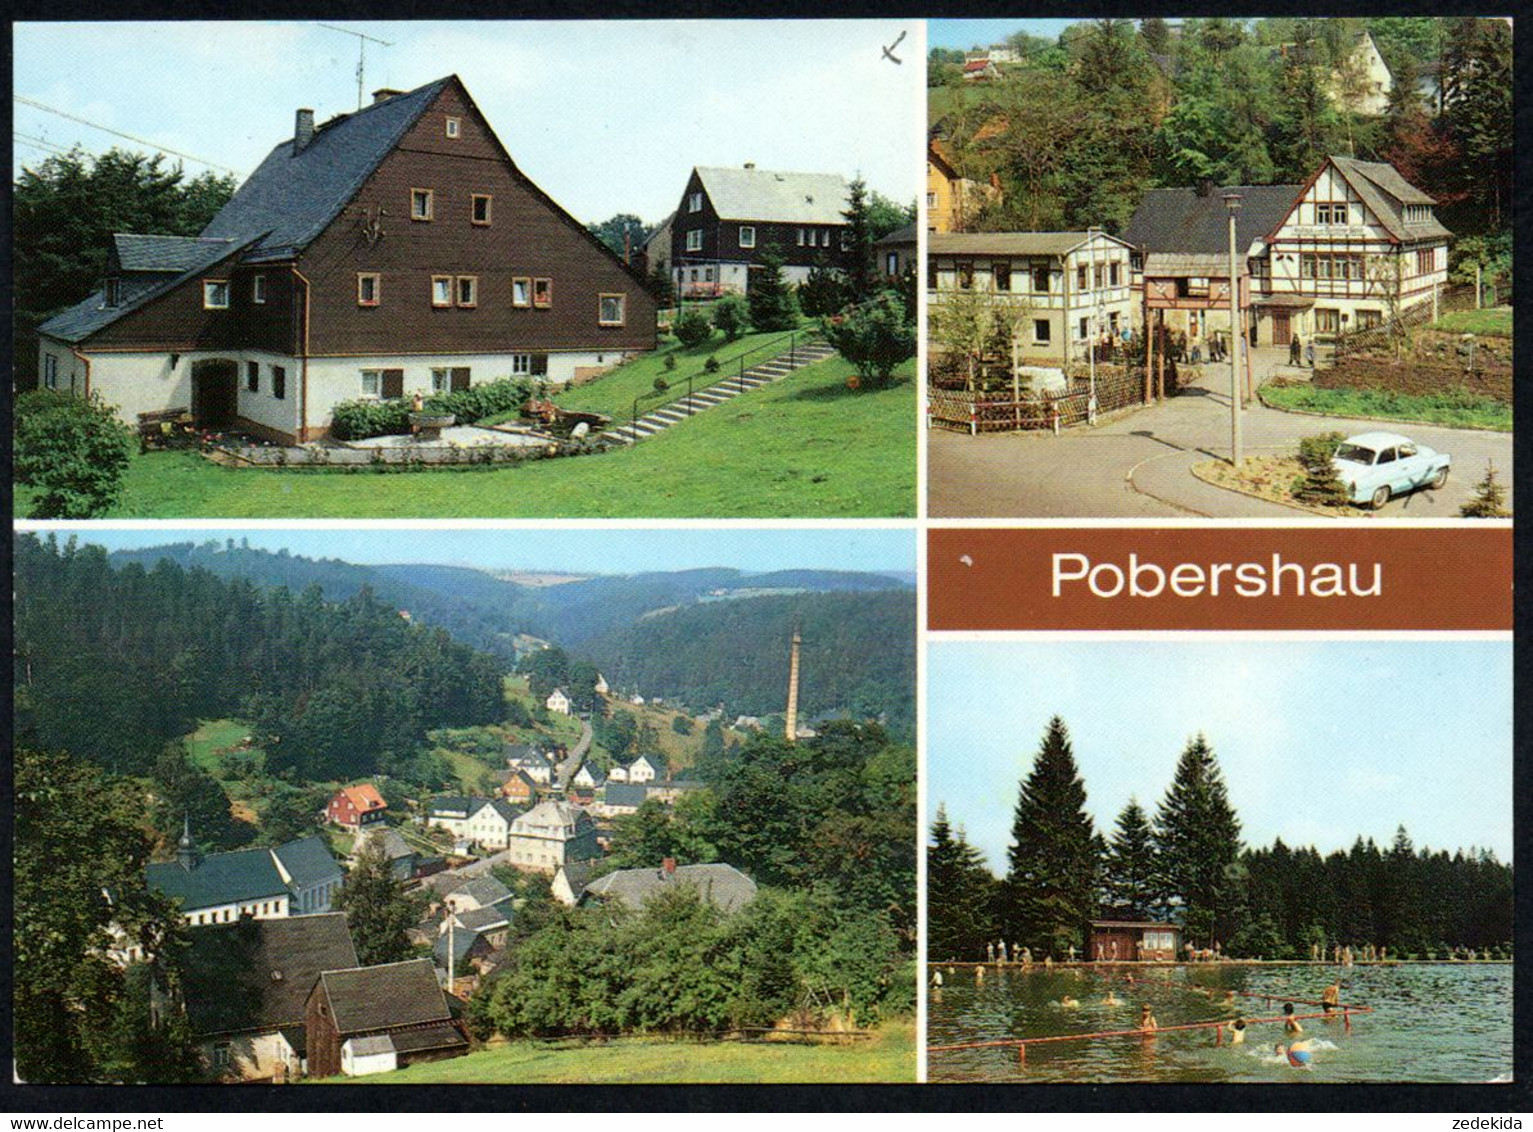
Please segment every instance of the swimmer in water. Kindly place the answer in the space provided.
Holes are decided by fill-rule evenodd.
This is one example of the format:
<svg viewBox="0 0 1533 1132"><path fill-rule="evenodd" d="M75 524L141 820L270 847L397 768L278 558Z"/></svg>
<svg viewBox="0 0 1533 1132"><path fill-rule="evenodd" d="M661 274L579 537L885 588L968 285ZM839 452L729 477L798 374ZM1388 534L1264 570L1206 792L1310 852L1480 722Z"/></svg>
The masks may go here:
<svg viewBox="0 0 1533 1132"><path fill-rule="evenodd" d="M1232 1045L1244 1043L1246 1036L1247 1024L1243 1018L1236 1018L1232 1024L1230 1036L1230 1042Z"/></svg>
<svg viewBox="0 0 1533 1132"><path fill-rule="evenodd" d="M940 969L933 969L931 976L930 985L935 988L940 988L943 984L943 977Z"/></svg>
<svg viewBox="0 0 1533 1132"><path fill-rule="evenodd" d="M1068 995L1062 995L1058 1005L1063 1008L1074 1008L1080 1005L1078 1000Z"/></svg>
<svg viewBox="0 0 1533 1132"><path fill-rule="evenodd" d="M1294 1004L1290 1002L1284 1004L1283 1009L1285 1031L1292 1034L1298 1034L1303 1032L1303 1028L1299 1021L1294 1017Z"/></svg>
<svg viewBox="0 0 1533 1132"><path fill-rule="evenodd" d="M1338 981L1326 987L1322 993L1322 1006L1325 1013L1329 1014L1339 1006L1340 981Z"/></svg>
<svg viewBox="0 0 1533 1132"><path fill-rule="evenodd" d="M1150 1004L1142 1004L1141 1011L1139 1029L1146 1032L1152 1032L1158 1030L1158 1024L1153 1014Z"/></svg>
<svg viewBox="0 0 1533 1132"><path fill-rule="evenodd" d="M1109 987L1101 1005L1108 1006L1115 1006L1120 1005L1120 1001L1116 999L1113 990Z"/></svg>
<svg viewBox="0 0 1533 1132"><path fill-rule="evenodd" d="M1222 1002L1225 1007L1236 1007L1236 993L1234 989L1230 989L1225 991Z"/></svg>
<svg viewBox="0 0 1533 1132"><path fill-rule="evenodd" d="M1311 1042L1306 1038L1292 1043L1285 1048L1283 1044L1279 1043L1275 1045L1275 1052L1286 1057L1289 1065L1295 1068L1309 1068L1313 1052Z"/></svg>

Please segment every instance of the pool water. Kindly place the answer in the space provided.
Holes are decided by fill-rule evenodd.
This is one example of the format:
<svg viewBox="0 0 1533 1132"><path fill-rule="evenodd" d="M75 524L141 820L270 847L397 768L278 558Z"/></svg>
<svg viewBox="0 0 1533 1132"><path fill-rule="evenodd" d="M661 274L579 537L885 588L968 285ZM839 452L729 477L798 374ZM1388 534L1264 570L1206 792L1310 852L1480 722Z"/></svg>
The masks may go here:
<svg viewBox="0 0 1533 1132"><path fill-rule="evenodd" d="M1274 1043L1287 1041L1280 1023L1249 1026L1244 1046L1215 1046L1215 1029L1032 1045L1020 1063L1015 1047L928 1052L929 1081L1094 1082L1123 1081L1305 1083L1376 1082L1483 1082L1511 1080L1513 1033L1511 964L1461 964L1358 966L1343 971L1342 1002L1373 1007L1373 1013L1353 1015L1350 1033L1339 1018L1306 1020L1304 1037L1316 1040L1310 1068L1296 1070L1274 1052ZM1318 1000L1338 969L1308 965L1246 966L1168 966L1135 971L1140 981L1128 986L1119 967L1117 978L1091 969L988 971L981 985L966 967L944 974L946 986L928 993L928 1046L1137 1028L1141 1003L1149 1003L1160 1027L1220 1019L1279 1016L1284 995ZM1225 989L1278 996L1270 1008L1261 998L1238 996L1232 1009L1217 1000ZM1121 1003L1114 1008L1102 1004L1109 987ZM1188 985L1213 988L1215 998L1196 993ZM1319 1013L1320 1007L1298 1004L1296 1013ZM1079 1000L1079 1007L1060 1007L1064 995Z"/></svg>

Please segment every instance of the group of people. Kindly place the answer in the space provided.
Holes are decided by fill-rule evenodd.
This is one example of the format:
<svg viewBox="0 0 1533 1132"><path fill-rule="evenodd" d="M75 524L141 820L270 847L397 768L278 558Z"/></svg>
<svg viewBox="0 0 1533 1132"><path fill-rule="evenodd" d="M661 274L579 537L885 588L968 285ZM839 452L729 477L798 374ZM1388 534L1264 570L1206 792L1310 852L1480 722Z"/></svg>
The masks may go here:
<svg viewBox="0 0 1533 1132"><path fill-rule="evenodd" d="M1300 367L1305 364L1310 368L1315 368L1316 350L1313 338L1307 345L1303 343L1300 335L1296 333L1290 338L1288 364L1292 367Z"/></svg>
<svg viewBox="0 0 1533 1132"><path fill-rule="evenodd" d="M1385 962L1388 958L1386 947L1369 944L1361 945L1355 954L1351 945L1333 944L1329 950L1322 944L1313 942L1310 946L1310 961L1315 962L1330 962L1340 966L1351 966L1359 960L1366 963ZM1471 949L1470 958L1474 957Z"/></svg>

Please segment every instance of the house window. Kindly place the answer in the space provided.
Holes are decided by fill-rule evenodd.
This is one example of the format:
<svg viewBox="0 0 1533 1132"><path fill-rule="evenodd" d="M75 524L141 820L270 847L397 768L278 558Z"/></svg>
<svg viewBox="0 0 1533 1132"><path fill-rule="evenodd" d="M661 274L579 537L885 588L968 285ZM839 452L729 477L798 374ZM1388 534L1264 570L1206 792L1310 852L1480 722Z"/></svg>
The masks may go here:
<svg viewBox="0 0 1533 1132"><path fill-rule="evenodd" d="M1338 332L1340 325L1338 309L1316 307L1314 312L1315 324L1315 333L1320 334L1334 334Z"/></svg>
<svg viewBox="0 0 1533 1132"><path fill-rule="evenodd" d="M602 294L599 298L599 324L603 326L624 326L626 298L625 294Z"/></svg>
<svg viewBox="0 0 1533 1132"><path fill-rule="evenodd" d="M109 307L118 307L121 302L121 293L120 280L115 278L108 278L105 284L105 305Z"/></svg>
<svg viewBox="0 0 1533 1132"><path fill-rule="evenodd" d="M361 385L362 397L375 398L381 397L382 383L382 370L374 369L366 369L361 371Z"/></svg>
<svg viewBox="0 0 1533 1132"><path fill-rule="evenodd" d="M1049 267L1045 266L1033 266L1032 271L1032 288L1035 293L1049 293Z"/></svg>
<svg viewBox="0 0 1533 1132"><path fill-rule="evenodd" d="M43 356L43 385L49 389L56 389L58 384L58 357L50 353Z"/></svg>
<svg viewBox="0 0 1533 1132"><path fill-rule="evenodd" d="M451 391L451 380L450 369L445 367L433 367L431 371L432 393L445 393Z"/></svg>
<svg viewBox="0 0 1533 1132"><path fill-rule="evenodd" d="M552 304L551 280L547 278L535 278L533 285L533 305L537 308L549 308Z"/></svg>
<svg viewBox="0 0 1533 1132"><path fill-rule="evenodd" d="M1429 274L1436 270L1436 251L1433 247L1428 249L1417 249L1417 274Z"/></svg>
<svg viewBox="0 0 1533 1132"><path fill-rule="evenodd" d="M1002 261L993 264L992 270L995 290L999 292L1009 292L1011 288L1011 271L1009 262Z"/></svg>
<svg viewBox="0 0 1533 1132"><path fill-rule="evenodd" d="M1103 286L1103 269L1102 265L1095 265L1093 268L1093 282L1094 288L1100 290Z"/></svg>
<svg viewBox="0 0 1533 1132"><path fill-rule="evenodd" d="M699 228L686 232L686 251L699 251L702 247L703 232Z"/></svg>
<svg viewBox="0 0 1533 1132"><path fill-rule="evenodd" d="M229 283L225 280L203 280L203 303L204 309L227 309L229 305Z"/></svg>
<svg viewBox="0 0 1533 1132"><path fill-rule="evenodd" d="M1379 310L1367 309L1356 310L1357 326L1359 330L1379 327L1382 323L1382 314Z"/></svg>
<svg viewBox="0 0 1533 1132"><path fill-rule="evenodd" d="M432 276L432 307L451 307L453 302L453 280L451 276Z"/></svg>
<svg viewBox="0 0 1533 1132"><path fill-rule="evenodd" d="M455 290L457 307L470 308L477 306L477 276L457 276Z"/></svg>
<svg viewBox="0 0 1533 1132"><path fill-rule="evenodd" d="M371 307L380 304L381 276L377 273L359 273L357 277L357 301L359 306Z"/></svg>
<svg viewBox="0 0 1533 1132"><path fill-rule="evenodd" d="M520 353L512 355L511 364L511 376L527 376L531 374L531 354ZM434 374L440 371L433 371Z"/></svg>
<svg viewBox="0 0 1533 1132"><path fill-rule="evenodd" d="M1034 319L1034 329L1033 340L1035 344L1048 344L1051 340L1051 323L1046 319Z"/></svg>
<svg viewBox="0 0 1533 1132"><path fill-rule="evenodd" d="M928 209L935 209L937 205L937 195L934 191L927 194L927 205Z"/></svg>
<svg viewBox="0 0 1533 1132"><path fill-rule="evenodd" d="M446 117L445 122L445 137L453 139L459 138L461 134L461 119L457 117Z"/></svg>
<svg viewBox="0 0 1533 1132"><path fill-rule="evenodd" d="M257 305L266 304L266 275L257 273L252 278L252 302Z"/></svg>
<svg viewBox="0 0 1533 1132"><path fill-rule="evenodd" d="M1078 265L1076 273L1076 282L1077 290L1082 291L1086 290L1088 285L1088 269L1087 265Z"/></svg>
<svg viewBox="0 0 1533 1132"><path fill-rule="evenodd" d="M274 365L271 367L272 383L272 396L279 400L285 399L285 367Z"/></svg>
<svg viewBox="0 0 1533 1132"><path fill-rule="evenodd" d="M433 190L427 189L411 189L411 214L412 220L421 221L431 221L433 213Z"/></svg>
<svg viewBox="0 0 1533 1132"><path fill-rule="evenodd" d="M492 196L488 194L471 194L471 222L476 225L486 226L491 223Z"/></svg>
<svg viewBox="0 0 1533 1132"><path fill-rule="evenodd" d="M756 230L754 226L748 226L742 225L739 229L739 246L742 248L754 248L756 245Z"/></svg>
<svg viewBox="0 0 1533 1132"><path fill-rule="evenodd" d="M960 290L973 290L974 278L974 269L972 263L957 263L956 268L957 285Z"/></svg>
<svg viewBox="0 0 1533 1132"><path fill-rule="evenodd" d="M701 211L703 206L703 195L700 191L689 195L688 211L693 213Z"/></svg>
<svg viewBox="0 0 1533 1132"><path fill-rule="evenodd" d="M796 233L797 237L797 246L802 247L806 246L806 232L804 228L799 228Z"/></svg>
<svg viewBox="0 0 1533 1132"><path fill-rule="evenodd" d="M247 378L246 387L248 392L253 393L259 393L259 385L260 363L251 361L247 363Z"/></svg>
<svg viewBox="0 0 1533 1132"><path fill-rule="evenodd" d="M886 254L885 274L889 276L895 276L899 274L899 255L895 252L890 252ZM1008 272L1007 290L1009 288L1009 270Z"/></svg>
<svg viewBox="0 0 1533 1132"><path fill-rule="evenodd" d="M1088 317L1081 317L1079 320L1078 337L1083 340L1089 336L1089 321Z"/></svg>
<svg viewBox="0 0 1533 1132"><path fill-rule="evenodd" d="M1109 271L1109 282L1112 287L1118 287L1120 284L1120 277L1121 261L1114 261L1110 264Z"/></svg>
<svg viewBox="0 0 1533 1132"><path fill-rule="evenodd" d="M524 277L518 277L512 279L512 307L529 307L531 302L531 279Z"/></svg>
<svg viewBox="0 0 1533 1132"><path fill-rule="evenodd" d="M1316 225L1345 225L1348 221L1348 205L1344 202L1316 203Z"/></svg>
<svg viewBox="0 0 1533 1132"><path fill-rule="evenodd" d="M225 1042L214 1043L212 1054L213 1067L218 1070L223 1070L229 1068L231 1061L231 1043Z"/></svg>

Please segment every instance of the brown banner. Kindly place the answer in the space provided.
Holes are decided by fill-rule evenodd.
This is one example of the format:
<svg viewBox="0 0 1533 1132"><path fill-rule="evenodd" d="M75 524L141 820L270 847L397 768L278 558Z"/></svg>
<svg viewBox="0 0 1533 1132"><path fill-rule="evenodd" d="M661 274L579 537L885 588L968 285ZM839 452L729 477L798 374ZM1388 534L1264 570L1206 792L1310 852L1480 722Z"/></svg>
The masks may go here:
<svg viewBox="0 0 1533 1132"><path fill-rule="evenodd" d="M931 630L1510 630L1512 626L1512 531L1507 527L1398 528L1378 527L931 529L928 533L928 623Z"/></svg>

